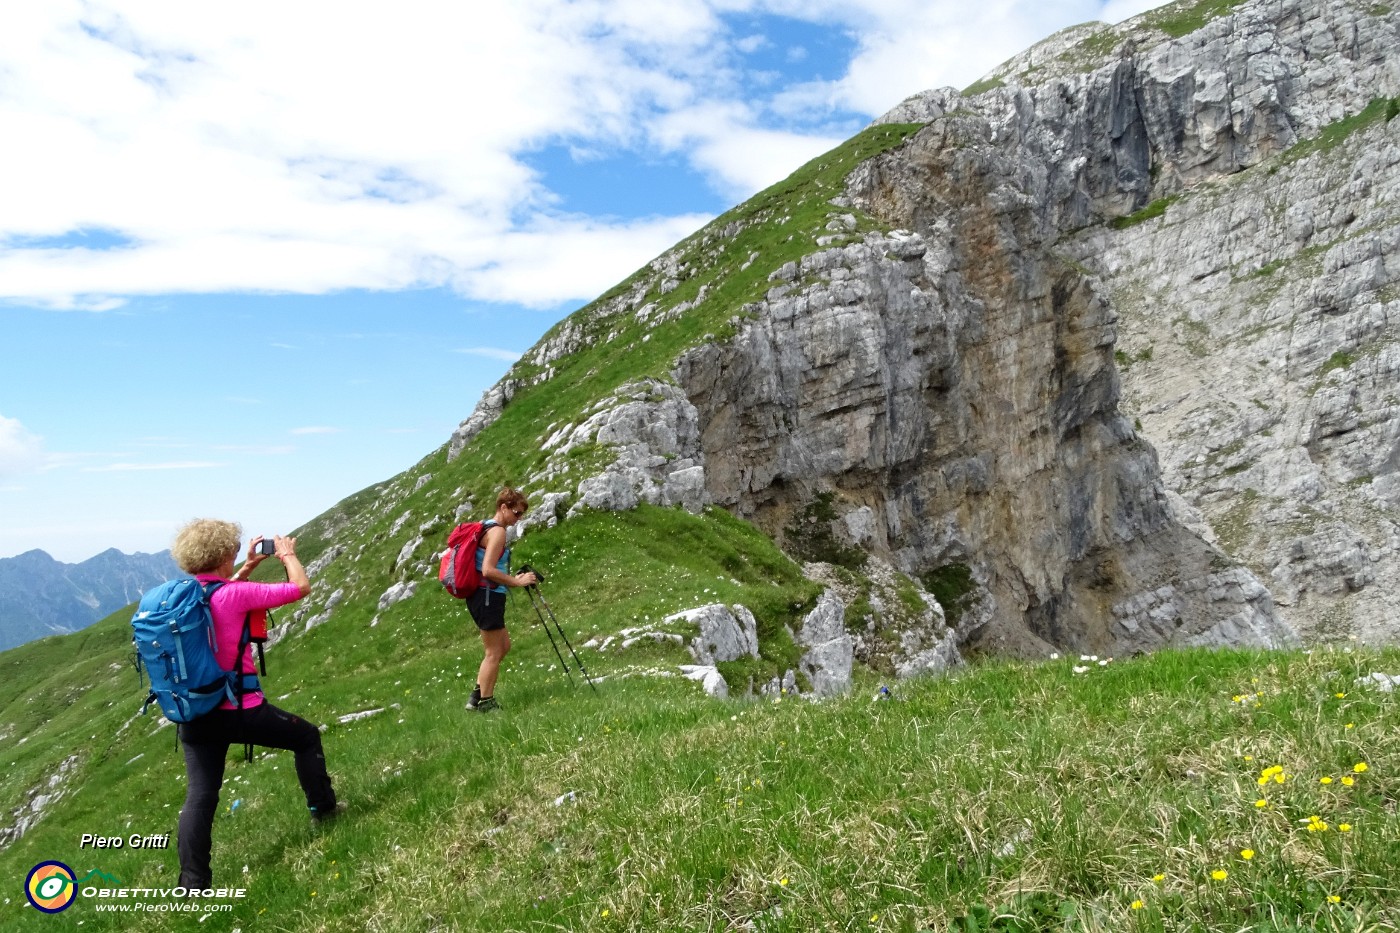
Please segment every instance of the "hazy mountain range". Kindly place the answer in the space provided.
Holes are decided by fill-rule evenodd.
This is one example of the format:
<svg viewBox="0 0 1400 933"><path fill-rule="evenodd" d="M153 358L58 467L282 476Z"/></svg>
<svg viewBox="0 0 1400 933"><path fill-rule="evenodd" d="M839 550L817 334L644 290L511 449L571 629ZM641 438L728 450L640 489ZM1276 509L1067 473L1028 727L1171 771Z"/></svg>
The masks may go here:
<svg viewBox="0 0 1400 933"><path fill-rule="evenodd" d="M180 573L169 552L125 554L112 548L78 564L60 563L43 550L35 549L11 558L0 559L0 650L11 648L39 637L76 631L135 601L145 590Z"/></svg>

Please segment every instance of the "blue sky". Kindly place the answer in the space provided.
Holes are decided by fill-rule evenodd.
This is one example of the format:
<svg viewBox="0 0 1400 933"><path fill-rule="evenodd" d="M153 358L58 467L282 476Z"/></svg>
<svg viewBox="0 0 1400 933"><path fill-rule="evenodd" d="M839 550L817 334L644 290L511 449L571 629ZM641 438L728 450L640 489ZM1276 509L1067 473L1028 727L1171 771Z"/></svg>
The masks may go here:
<svg viewBox="0 0 1400 933"><path fill-rule="evenodd" d="M242 522L248 534L288 531L356 491L403 470L444 442L486 389L553 324L716 215L854 133L905 97L929 87L964 87L1014 53L1063 27L1091 20L1118 21L1156 5L1150 0L990 0L973 8L946 0L669 0L518 0L499 4L408 0L351 7L332 2L195 4L173 0L51 0L0 6L0 336L0 558L39 547L68 562L108 549L160 551L185 519L209 514Z"/></svg>

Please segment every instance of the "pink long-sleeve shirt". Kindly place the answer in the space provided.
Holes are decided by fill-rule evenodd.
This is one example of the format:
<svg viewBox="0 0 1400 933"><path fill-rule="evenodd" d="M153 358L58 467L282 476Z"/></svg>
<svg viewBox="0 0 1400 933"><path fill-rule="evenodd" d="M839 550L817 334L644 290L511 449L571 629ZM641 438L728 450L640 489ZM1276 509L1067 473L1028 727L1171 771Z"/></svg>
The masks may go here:
<svg viewBox="0 0 1400 933"><path fill-rule="evenodd" d="M227 584L215 591L210 601L215 637L216 659L225 670L231 670L236 661L245 617L249 611L275 608L295 602L302 597L300 587L293 583L262 583L243 581L232 582L215 574L197 574L196 579L202 584L221 582ZM256 646L249 645L244 655L241 671L248 674L258 674ZM243 698L243 708L252 708L266 701L261 690L247 693ZM236 704L226 700L220 705L220 709L236 709Z"/></svg>

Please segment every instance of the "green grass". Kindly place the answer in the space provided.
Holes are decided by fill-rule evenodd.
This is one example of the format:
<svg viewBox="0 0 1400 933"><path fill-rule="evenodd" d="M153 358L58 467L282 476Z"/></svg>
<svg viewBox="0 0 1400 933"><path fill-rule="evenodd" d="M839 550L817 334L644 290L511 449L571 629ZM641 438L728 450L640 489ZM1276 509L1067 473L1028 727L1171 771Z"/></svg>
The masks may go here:
<svg viewBox="0 0 1400 933"><path fill-rule="evenodd" d="M1346 369L1353 365L1356 361L1356 357L1352 354L1342 350L1337 350L1323 363L1318 372L1318 377L1320 378L1335 370Z"/></svg>
<svg viewBox="0 0 1400 933"><path fill-rule="evenodd" d="M1067 63L1081 73L1089 73L1096 70L1112 59L1113 54L1122 41L1122 35L1119 30L1113 27L1107 27L1091 34L1059 55L1058 59Z"/></svg>
<svg viewBox="0 0 1400 933"><path fill-rule="evenodd" d="M1109 222L1110 227L1117 230L1126 229L1163 215L1172 204L1181 199L1182 195L1172 195L1155 200L1144 207L1128 215L1114 218Z"/></svg>
<svg viewBox="0 0 1400 933"><path fill-rule="evenodd" d="M961 91L962 96L967 97L973 97L994 89L1000 88L1005 86L1005 81L999 78L982 79L968 86Z"/></svg>
<svg viewBox="0 0 1400 933"><path fill-rule="evenodd" d="M1245 0L1199 0L1193 3L1179 3L1153 12L1147 16L1149 24L1161 30L1173 38L1179 38L1194 32L1213 20L1227 14L1242 4Z"/></svg>
<svg viewBox="0 0 1400 933"><path fill-rule="evenodd" d="M1400 667L1398 652L1170 652L1073 673L1077 661L978 665L955 677L899 684L888 702L870 702L871 689L825 703L711 701L677 680L610 678L595 696L542 667L549 649L514 615L519 650L501 679L505 712L486 718L459 709L477 656L466 638L387 660L363 685L331 663L319 664L288 705L323 720L362 693L397 709L326 732L330 768L353 812L320 832L307 825L286 754L261 755L251 766L232 759L215 836L215 881L245 885L249 894L214 929L303 930L497 929L706 930L745 926L767 930L983 929L999 914L1002 930L1395 930L1391 907L1400 896L1399 749L1391 739L1400 723L1395 697L1353 685L1359 675ZM80 831L163 831L178 810L180 764L167 734L140 729L117 758L21 841L0 854L0 869L17 882L40 859L61 858L82 874L96 867L132 887L167 883L174 874L174 852L77 851ZM83 924L85 929L131 929L82 900L59 918L36 917L13 900L0 909L4 929ZM185 929L191 921L151 913L142 930ZM1257 782L1273 766L1282 766L1285 782ZM592 655L595 675L612 663ZM1312 815L1329 827L1309 832ZM123 765L133 748L146 757Z"/></svg>
<svg viewBox="0 0 1400 933"><path fill-rule="evenodd" d="M1400 98L1375 98L1360 112L1333 122L1322 128L1317 136L1297 143L1282 154L1280 164L1286 164L1297 161L1315 153L1331 151L1355 134L1379 122L1388 122L1400 114Z"/></svg>

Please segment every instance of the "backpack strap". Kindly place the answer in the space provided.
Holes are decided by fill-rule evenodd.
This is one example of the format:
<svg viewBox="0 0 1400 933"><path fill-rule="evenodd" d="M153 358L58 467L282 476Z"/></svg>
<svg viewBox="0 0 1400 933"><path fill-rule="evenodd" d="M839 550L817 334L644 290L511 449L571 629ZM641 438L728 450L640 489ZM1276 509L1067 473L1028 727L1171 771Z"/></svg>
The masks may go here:
<svg viewBox="0 0 1400 933"><path fill-rule="evenodd" d="M252 613L248 612L245 617L239 643L239 649L233 672L233 679L241 730L244 707L243 698L248 691L258 689L260 685L257 676L244 673L242 669L249 645L252 643L251 626ZM249 741L245 746L244 753L245 761L249 763L253 762L253 745Z"/></svg>

